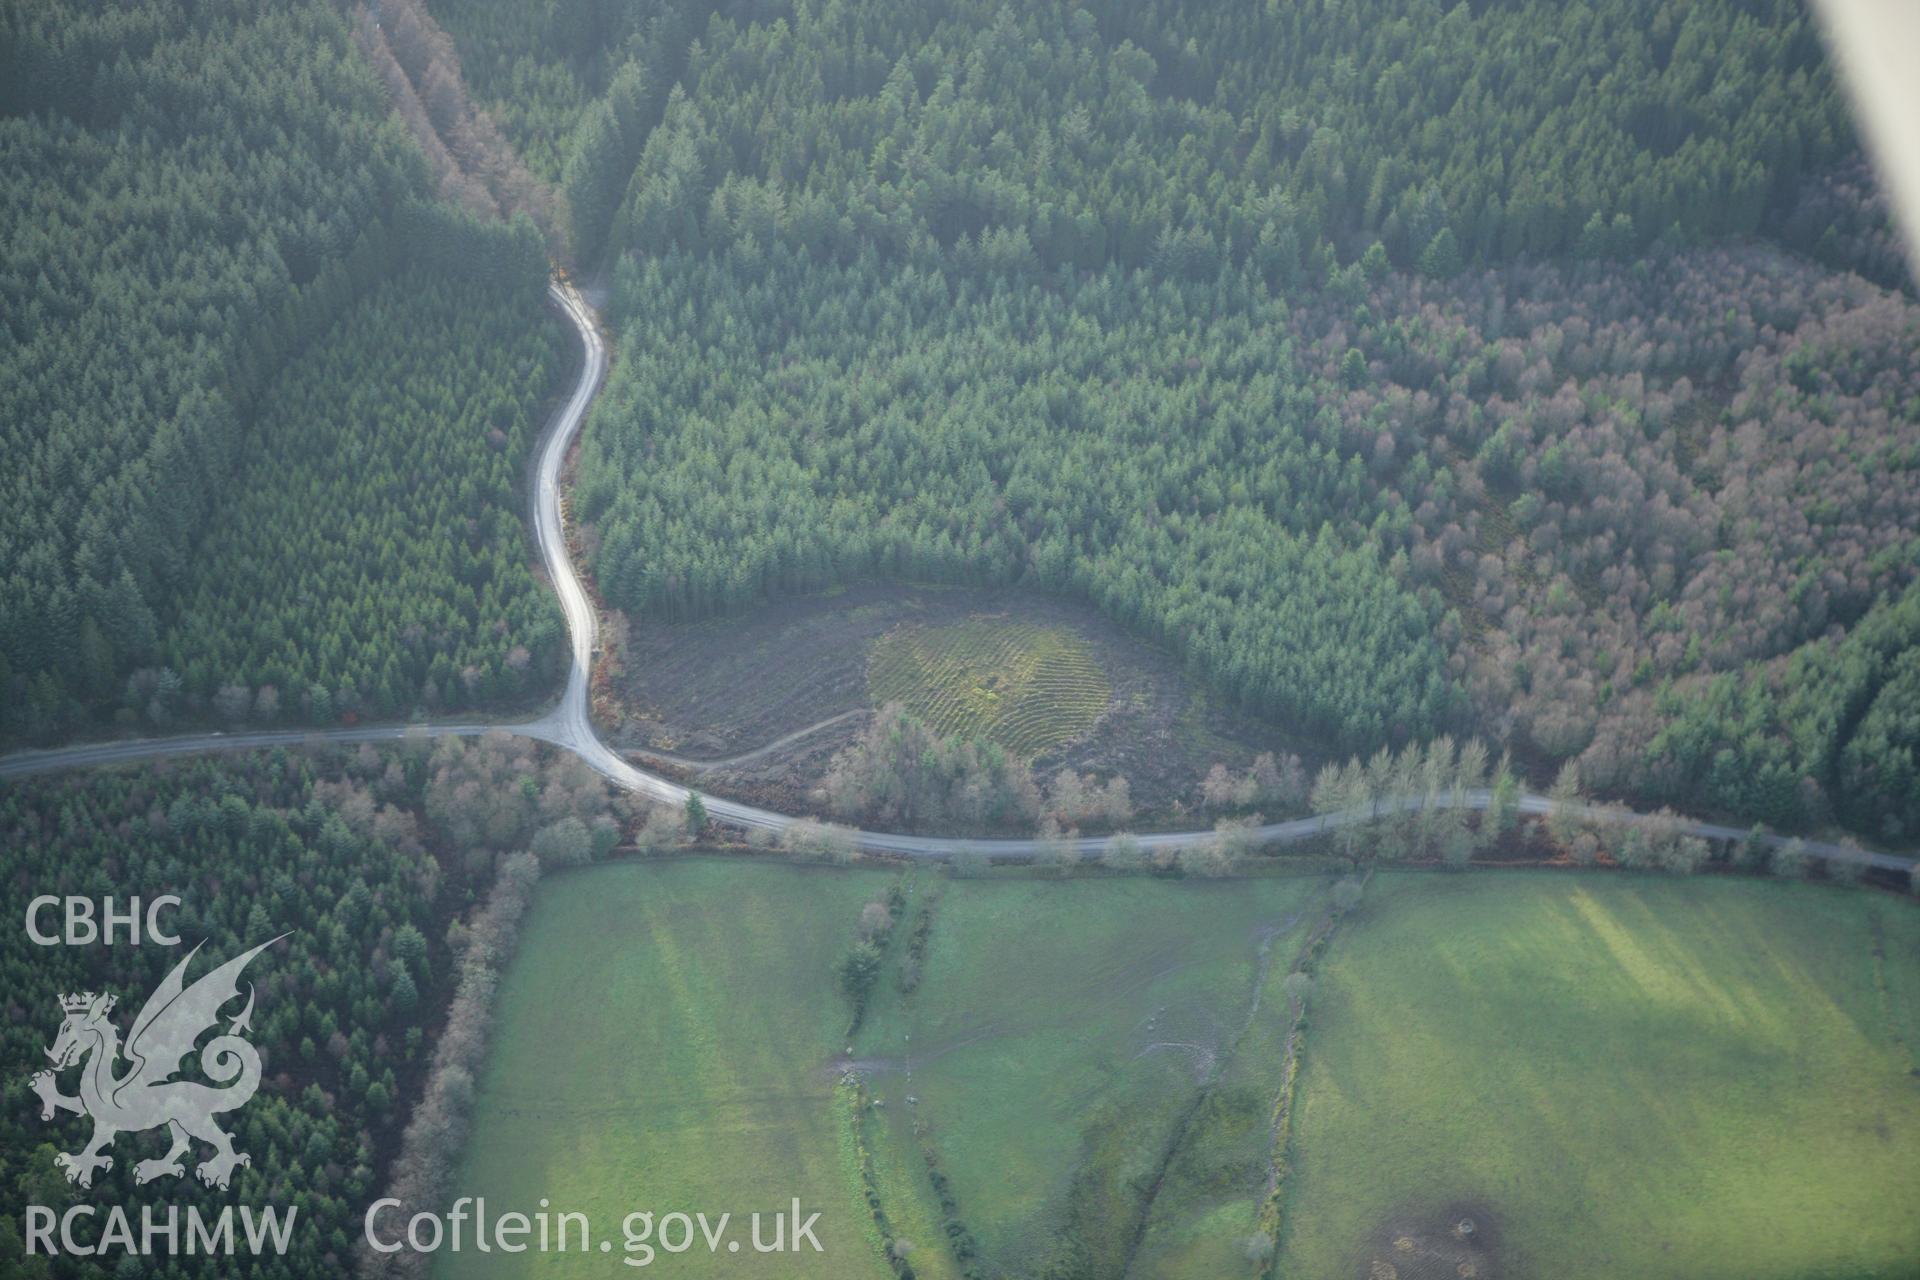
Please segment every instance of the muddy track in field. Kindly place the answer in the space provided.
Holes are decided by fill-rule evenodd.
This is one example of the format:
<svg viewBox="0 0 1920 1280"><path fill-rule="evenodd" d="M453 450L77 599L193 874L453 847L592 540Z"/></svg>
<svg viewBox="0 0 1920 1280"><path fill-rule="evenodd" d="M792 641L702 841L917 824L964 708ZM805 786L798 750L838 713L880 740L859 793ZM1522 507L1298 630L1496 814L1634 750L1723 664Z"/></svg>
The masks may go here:
<svg viewBox="0 0 1920 1280"><path fill-rule="evenodd" d="M537 718L515 722L462 722L206 734L101 742L0 756L0 778L24 777L70 769L210 752L325 743L345 744L484 734L495 729L527 736L574 753L617 786L667 804L684 804L690 788L631 763L597 736L589 715L589 678L597 637L597 611L571 559L565 533L561 480L565 463L608 369L607 338L592 307L570 283L555 281L548 290L553 307L573 328L583 347L577 384L538 441L530 488L531 525L543 566L561 604L568 628L571 660L564 690L556 706ZM962 847L992 856L1025 857L1037 852L1042 842L1034 838L968 839L859 830L848 835L865 852L921 859L944 859ZM1375 810L1355 810L1268 824L1252 833L1260 844L1300 843L1377 816ZM733 826L779 834L802 819L715 796L703 796L710 817ZM1806 855L1906 873L1914 859L1812 840L1799 842ZM1212 830L1149 833L1136 838L1144 850L1201 846L1216 838ZM683 768L707 769L768 753L823 726L817 725L729 761L705 762L656 757ZM1713 840L1736 841L1748 838L1746 829L1687 820L1685 833ZM1471 810L1487 809L1491 794L1483 789L1451 795L1441 802ZM1529 793L1519 799L1521 813L1546 814L1552 806L1546 797ZM1104 855L1109 837L1084 837L1075 842L1082 856ZM1766 835L1761 842L1776 848L1792 843L1789 837Z"/></svg>

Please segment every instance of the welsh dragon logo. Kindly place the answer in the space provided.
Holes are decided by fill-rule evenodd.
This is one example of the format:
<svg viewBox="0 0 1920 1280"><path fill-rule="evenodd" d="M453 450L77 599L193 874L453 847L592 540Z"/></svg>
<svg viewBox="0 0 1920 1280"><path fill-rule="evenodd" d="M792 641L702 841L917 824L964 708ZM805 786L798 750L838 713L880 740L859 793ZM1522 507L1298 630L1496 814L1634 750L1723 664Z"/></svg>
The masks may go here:
<svg viewBox="0 0 1920 1280"><path fill-rule="evenodd" d="M185 972L200 948L197 944L152 993L135 1019L124 1048L110 1016L116 996L89 992L61 997L65 1018L53 1046L45 1052L55 1065L32 1076L31 1086L42 1101L42 1121L63 1110L92 1117L95 1127L90 1141L79 1153L56 1153L55 1162L70 1182L89 1188L96 1171L112 1168L112 1157L103 1153L121 1132L134 1133L166 1125L172 1145L163 1157L140 1161L135 1167L136 1183L183 1174L191 1138L214 1147L213 1155L195 1168L199 1180L226 1189L235 1167L250 1164L250 1156L234 1150L231 1137L214 1123L214 1116L241 1108L255 1093L262 1075L258 1051L238 1033L250 1029L254 993L249 983L246 1006L199 1053L200 1069L215 1086L174 1078L202 1033L217 1026L220 1008L237 997L240 972L278 937L251 949L186 986ZM55 1074L82 1062L78 1096L60 1094ZM129 1066L122 1073L117 1070L123 1056Z"/></svg>

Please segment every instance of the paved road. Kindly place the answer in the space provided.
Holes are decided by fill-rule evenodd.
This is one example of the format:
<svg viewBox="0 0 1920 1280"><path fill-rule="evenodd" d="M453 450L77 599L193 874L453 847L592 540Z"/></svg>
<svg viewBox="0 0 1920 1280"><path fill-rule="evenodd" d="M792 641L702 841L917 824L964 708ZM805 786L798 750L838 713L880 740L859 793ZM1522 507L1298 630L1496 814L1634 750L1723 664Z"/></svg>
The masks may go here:
<svg viewBox="0 0 1920 1280"><path fill-rule="evenodd" d="M566 457L607 370L606 339L591 308L571 285L557 282L550 287L552 302L574 327L583 345L583 363L577 386L541 438L530 496L530 517L540 555L563 608L573 653L565 689L556 707L536 719L507 723L458 723L204 734L107 742L0 756L0 779L67 769L216 751L313 744L399 741L410 737L475 736L498 729L539 739L574 753L616 785L669 804L685 803L688 787L634 766L606 745L592 727L588 706L589 673L596 640L597 614L569 556L563 530L560 479ZM862 850L918 858L943 858L962 848L1002 856L1033 855L1041 843L1031 838L971 840L855 830L849 835ZM1261 843L1282 844L1306 840L1370 818L1373 814L1352 811L1268 824L1252 833ZM736 826L779 833L800 819L718 797L705 796L708 814ZM1905 872L1914 859L1863 851L1827 842L1806 841L1806 854ZM1146 850L1193 847L1214 839L1212 831L1142 834L1137 841ZM1717 840L1742 840L1748 832L1711 823L1688 822L1687 833ZM1490 795L1481 789L1448 800L1472 811L1486 808ZM1523 813L1544 814L1552 807L1547 797L1526 793L1519 802ZM1108 837L1087 837L1076 842L1083 856L1105 853ZM1787 837L1767 836L1765 842L1776 847L1789 843Z"/></svg>

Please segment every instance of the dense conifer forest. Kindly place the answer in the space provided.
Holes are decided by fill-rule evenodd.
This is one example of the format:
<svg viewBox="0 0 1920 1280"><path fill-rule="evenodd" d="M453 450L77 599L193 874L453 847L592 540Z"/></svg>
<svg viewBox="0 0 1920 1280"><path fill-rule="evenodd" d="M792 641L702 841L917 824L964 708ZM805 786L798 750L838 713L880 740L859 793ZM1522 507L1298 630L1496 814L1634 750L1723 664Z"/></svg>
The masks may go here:
<svg viewBox="0 0 1920 1280"><path fill-rule="evenodd" d="M1800 4L1607 0L1552 8L1408 0L1219 6L1163 2L1092 9L1065 2L1022 7L984 0L906 6L876 2L525 6L485 0L436 3L482 99L498 104L510 132L552 177L564 177L580 247L686 248L738 234L713 214L747 209L761 241L774 231L818 255L849 257L865 245L902 257L918 242L1017 236L1045 266L1174 261L1193 274L1252 255L1318 276L1330 250L1356 255L1377 238L1401 267L1570 252L1632 253L1659 237L1693 239L1753 231L1804 177L1851 153L1853 138L1810 19Z"/></svg>
<svg viewBox="0 0 1920 1280"><path fill-rule="evenodd" d="M253 767L202 763L167 777L113 773L9 791L0 800L0 822L18 874L38 892L124 896L128 885L166 885L184 904L163 919L184 946L34 947L21 928L8 930L5 954L11 1012L4 1034L8 1062L40 1062L58 1027L61 995L84 991L115 993L124 1025L188 947L206 939L195 975L289 929L297 932L248 968L260 997L255 1026L263 1064L260 1097L236 1115L231 1136L254 1162L234 1175L237 1192L298 1207L303 1238L320 1246L286 1275L329 1275L327 1256L346 1258L357 1204L374 1193L380 1129L398 1122L406 1102L401 1081L421 1059L431 1009L447 968L442 918L453 890L421 847L410 818L358 834L317 798L309 764L284 754ZM68 1185L53 1163L53 1151L73 1149L69 1123L48 1125L30 1098L6 1111L6 1183L32 1188L23 1200L61 1208L88 1195ZM127 1204L181 1190L166 1181L142 1193L133 1188L133 1138L121 1138L114 1169L98 1179L92 1193ZM20 1222L5 1223L18 1258Z"/></svg>
<svg viewBox="0 0 1920 1280"><path fill-rule="evenodd" d="M1411 514L1317 418L1311 375L1295 360L1284 308L1255 278L1186 286L1112 269L1056 292L1008 284L953 287L942 273L888 272L870 255L848 268L809 266L778 245L747 264L674 258L623 271L614 310L625 318L622 359L581 461L578 517L605 530L594 567L609 596L654 615L687 616L874 573L918 580L1000 583L1017 579L1082 594L1184 654L1260 710L1299 717L1336 740L1362 745L1387 732L1429 733L1454 707L1441 644L1444 601L1364 544L1410 522Z"/></svg>
<svg viewBox="0 0 1920 1280"><path fill-rule="evenodd" d="M233 497L209 521L160 643L161 665L181 676L180 692L234 721L272 722L282 715L315 723L352 715L393 720L417 707L444 711L516 700L547 687L565 660L562 622L552 594L531 572L520 493L521 470L557 375L568 366L565 334L538 311L537 291L504 292L454 275L414 269L385 280L282 372L245 447Z"/></svg>
<svg viewBox="0 0 1920 1280"><path fill-rule="evenodd" d="M85 991L117 995L116 1021L124 1029L167 971L203 942L190 978L264 940L292 935L248 966L257 997L251 1040L262 1053L262 1086L227 1128L252 1163L235 1171L231 1200L297 1209L293 1246L285 1256L218 1258L218 1274L331 1278L347 1273L361 1234L360 1218L396 1166L443 1160L461 1117L447 1113L430 1149L398 1154L409 1111L427 1091L436 1038L485 1040L486 999L455 996L474 964L491 965L511 950L511 923L497 920L500 888L522 878L512 856L532 846L549 865L581 861L607 850L616 834L605 784L572 757L552 758L504 735L465 745L458 740L332 753L271 752L146 770L97 772L0 787L0 840L9 851L9 877L39 894L113 897L122 911L132 885L183 900L159 920L183 945L36 947L16 919L0 950L8 1008L0 1049L8 1063L40 1064L60 1025L60 996ZM0 1247L21 1259L19 1202L62 1208L83 1201L136 1207L192 1200L208 1213L227 1198L192 1181L136 1185L135 1162L162 1149L152 1135L123 1135L90 1191L69 1186L52 1160L54 1151L74 1149L85 1123L65 1114L45 1123L25 1090L0 1118L0 1181L20 1192L0 1214ZM21 1275L99 1275L91 1262L35 1259ZM179 1258L153 1274L215 1274L205 1260ZM58 906L40 924L57 932Z"/></svg>
<svg viewBox="0 0 1920 1280"><path fill-rule="evenodd" d="M541 73L588 96L564 169L577 243L621 249L611 312L624 337L613 383L586 439L579 508L610 603L685 618L862 576L1038 585L1091 599L1252 707L1348 749L1473 732L1516 750L1541 781L1570 757L1600 789L1798 825L1838 820L1893 836L1920 820L1899 789L1915 733L1898 663L1860 660L1847 630L1913 582L1920 559L1920 488L1912 482L1919 313L1811 29L1797 6L1613 4L1557 10L1381 4L1188 13L1139 6L1102 20L1071 7L812 5L660 11L649 25L609 27L593 58L492 6L441 6L473 59ZM1754 721L1763 698L1788 664L1851 663L1860 687L1794 696L1828 703L1826 739Z"/></svg>
<svg viewBox="0 0 1920 1280"><path fill-rule="evenodd" d="M38 713L59 717L100 668L119 673L153 649L161 601L187 570L194 539L232 468L247 412L299 335L297 296L415 186L414 162L372 76L347 46L343 23L322 3L274 7L150 4L130 7L32 3L5 6L0 77L0 217L6 254L0 280L9 339L0 355L8 463L0 505L0 656L7 678L29 678Z"/></svg>
<svg viewBox="0 0 1920 1280"><path fill-rule="evenodd" d="M1915 580L1920 548L1913 424L1920 411L1920 311L1905 297L1754 249L1663 255L1632 271L1516 266L1437 283L1383 269L1289 303L1249 270L1190 284L1112 269L1042 285L1020 276L886 270L871 254L845 268L809 264L780 248L626 262L613 301L626 331L622 359L582 458L579 515L595 531L596 569L609 596L655 615L689 616L859 576L1037 585L1081 595L1176 651L1250 705L1355 748L1456 730L1487 733L1546 763L1579 756L1590 785L1795 825L1845 817L1872 831L1909 829L1913 720L1899 652L1912 644L1911 610L1884 604ZM1821 734L1752 721L1757 707L1794 724L1818 715Z"/></svg>
<svg viewBox="0 0 1920 1280"><path fill-rule="evenodd" d="M586 437L576 510L607 604L689 619L860 576L1027 584L1089 598L1249 707L1347 751L1440 733L1485 736L1539 778L1575 758L1590 786L1787 824L1839 821L1894 836L1918 823L1904 780L1916 731L1903 627L1919 547L1915 307L1878 197L1806 12L1787 2L1607 0L1555 9L1415 2L1199 7L441 1L451 47L414 8L374 14L300 3L265 13L159 2L111 15L45 7L6 9L0 136L21 160L8 171L9 471L0 543L0 732L46 738L115 717L134 727L200 721L305 723L511 703L537 693L557 661L557 623L521 559L514 485L541 400L563 358L534 317L543 246L532 224L475 221L426 202L459 185L435 146L436 111L477 137L496 125L563 199L551 209L581 263L611 265L616 369ZM1846 670L1818 693L1785 691L1797 672Z"/></svg>
<svg viewBox="0 0 1920 1280"><path fill-rule="evenodd" d="M0 357L7 465L0 506L0 736L46 737L117 714L143 725L238 714L237 686L249 689L248 717L329 722L340 709L391 715L423 703L459 706L527 692L554 628L549 606L532 592L511 488L537 413L560 365L539 314L545 250L528 224L483 223L426 202L426 169L334 8L313 2L268 7L155 3L134 6L8 5L0 9L1 309L9 336ZM458 544L447 536L454 521L475 523ZM405 286L380 282L411 265Z"/></svg>

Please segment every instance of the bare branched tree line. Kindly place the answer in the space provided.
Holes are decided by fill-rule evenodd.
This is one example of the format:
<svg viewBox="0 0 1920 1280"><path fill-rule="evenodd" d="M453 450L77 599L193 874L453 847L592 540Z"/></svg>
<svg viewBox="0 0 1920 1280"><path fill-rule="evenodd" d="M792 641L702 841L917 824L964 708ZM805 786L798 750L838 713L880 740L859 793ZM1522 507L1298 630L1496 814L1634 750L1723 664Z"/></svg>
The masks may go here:
<svg viewBox="0 0 1920 1280"><path fill-rule="evenodd" d="M541 873L539 859L525 852L506 859L485 907L467 927L456 923L450 936L460 968L458 985L436 1048L424 1093L408 1124L390 1178L388 1195L399 1201L401 1220L420 1212L438 1212L449 1198L452 1177L470 1128L475 1081L490 1043L494 1000L500 974L513 951L521 918L530 904ZM358 1272L365 1277L405 1277L425 1275L434 1255L409 1248L383 1255L362 1244L358 1251Z"/></svg>
<svg viewBox="0 0 1920 1280"><path fill-rule="evenodd" d="M1514 825L1521 787L1505 755L1489 769L1489 751L1477 737L1460 744L1445 734L1427 744L1410 744L1397 752L1383 747L1365 762L1356 757L1343 764L1328 763L1315 778L1309 802L1317 813L1368 813L1367 822L1342 825L1334 836L1345 856L1369 855L1388 861L1437 858L1452 866L1462 866ZM1490 802L1476 822L1467 802L1470 792L1488 789Z"/></svg>
<svg viewBox="0 0 1920 1280"><path fill-rule="evenodd" d="M1102 779L1063 767L1043 787L1029 764L990 742L940 736L897 703L889 703L876 714L854 744L835 758L814 799L838 819L863 819L947 831L1038 825L1043 834L1071 838L1082 824L1112 827L1127 822L1133 813L1130 785L1123 775Z"/></svg>

